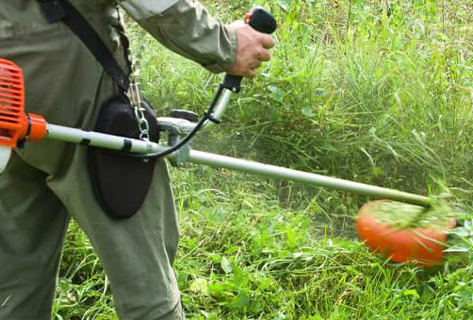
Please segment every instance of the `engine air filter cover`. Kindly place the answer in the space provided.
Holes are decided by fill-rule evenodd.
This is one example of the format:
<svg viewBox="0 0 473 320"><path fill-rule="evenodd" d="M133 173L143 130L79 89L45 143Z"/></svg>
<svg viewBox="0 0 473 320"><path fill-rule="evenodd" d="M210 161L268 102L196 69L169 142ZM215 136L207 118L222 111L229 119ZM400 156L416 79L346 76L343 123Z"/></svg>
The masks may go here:
<svg viewBox="0 0 473 320"><path fill-rule="evenodd" d="M0 58L0 146L8 147L12 148L16 147L18 140L24 137L27 129L26 118L24 111L24 86L23 73L21 69L11 61L5 60Z"/></svg>

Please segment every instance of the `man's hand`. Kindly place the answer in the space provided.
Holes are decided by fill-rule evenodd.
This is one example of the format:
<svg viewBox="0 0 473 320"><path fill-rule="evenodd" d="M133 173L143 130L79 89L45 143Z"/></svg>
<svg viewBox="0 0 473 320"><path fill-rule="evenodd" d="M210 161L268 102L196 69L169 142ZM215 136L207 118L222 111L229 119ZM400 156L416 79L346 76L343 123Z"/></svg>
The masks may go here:
<svg viewBox="0 0 473 320"><path fill-rule="evenodd" d="M248 25L239 21L231 24L229 27L234 30L237 36L238 45L236 59L235 63L228 73L229 75L244 76L250 78L255 77L255 71L262 63L262 61L267 61L271 59L269 49L275 45L273 38L270 35L258 32Z"/></svg>

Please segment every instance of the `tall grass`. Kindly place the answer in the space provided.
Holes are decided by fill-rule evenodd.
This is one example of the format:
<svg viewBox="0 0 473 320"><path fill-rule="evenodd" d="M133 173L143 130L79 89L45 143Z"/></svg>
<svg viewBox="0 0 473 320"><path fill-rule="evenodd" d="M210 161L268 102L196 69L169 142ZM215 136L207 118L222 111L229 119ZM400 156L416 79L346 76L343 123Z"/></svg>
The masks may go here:
<svg viewBox="0 0 473 320"><path fill-rule="evenodd" d="M206 5L228 22L240 16L254 4L264 5L274 13L279 23L278 44L271 62L265 64L256 80L245 82L245 89L234 102L222 127L195 139L194 147L423 194L438 194L447 188L465 210L472 204L473 68L473 4L464 0L441 1L423 0L350 1L316 0L237 1L225 3L207 0ZM188 319L438 319L467 318L473 313L473 288L471 268L467 263L449 262L435 270L422 270L410 265L393 265L370 253L354 236L353 219L359 205L368 199L335 191L280 182L202 167L171 170L180 214L182 237L176 268ZM220 78L167 51L132 25L130 32L135 50L143 45L141 78L146 95L163 115L171 108L184 108L202 112L211 99ZM99 262L82 233L73 225L66 244L59 285L59 295L55 307L57 318L72 319L115 318L110 294Z"/></svg>
<svg viewBox="0 0 473 320"><path fill-rule="evenodd" d="M471 77L471 5L459 0L445 4L421 1L389 1L389 12L384 1L263 1L259 3L271 8L278 18L280 26L277 35L279 42L272 62L266 64L256 81L250 84L235 104L225 128L225 135L217 134L216 139L222 141L214 149L224 152L245 153L258 159L309 170L322 170L334 175L397 187L409 184L412 191L425 192L425 187L434 178L459 183L462 178L471 175L469 160L472 155L470 149L472 96L470 87ZM147 51L145 59L147 65L154 66L144 71L143 79L149 86L149 95L155 97L156 104L166 107L175 105L202 110L214 91L217 79L188 63L183 63L176 57L159 49ZM234 11L218 9L228 14L230 20L243 11L241 4L230 7ZM157 47L149 41L148 47ZM205 148L213 148L207 142Z"/></svg>

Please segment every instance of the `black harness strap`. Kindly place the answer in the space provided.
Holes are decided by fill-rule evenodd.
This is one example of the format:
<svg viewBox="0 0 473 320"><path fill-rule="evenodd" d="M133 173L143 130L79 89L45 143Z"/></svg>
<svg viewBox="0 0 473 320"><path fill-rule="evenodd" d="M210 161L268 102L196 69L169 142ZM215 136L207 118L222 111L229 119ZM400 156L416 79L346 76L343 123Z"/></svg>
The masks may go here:
<svg viewBox="0 0 473 320"><path fill-rule="evenodd" d="M128 91L130 83L129 76L125 73L117 62L112 53L97 33L77 9L67 0L37 0L46 19L51 23L61 21L68 26L73 33L80 39L106 71L114 80L124 93Z"/></svg>

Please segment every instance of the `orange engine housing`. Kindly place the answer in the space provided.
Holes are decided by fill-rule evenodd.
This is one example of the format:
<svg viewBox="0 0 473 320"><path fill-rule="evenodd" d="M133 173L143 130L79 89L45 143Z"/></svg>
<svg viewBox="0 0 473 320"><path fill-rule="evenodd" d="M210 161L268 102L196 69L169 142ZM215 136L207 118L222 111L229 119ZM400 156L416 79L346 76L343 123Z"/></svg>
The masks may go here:
<svg viewBox="0 0 473 320"><path fill-rule="evenodd" d="M23 139L28 135L28 140L38 141L42 139L46 133L46 123L43 117L36 115L27 115L24 110L25 98L25 94L24 79L22 69L12 62L4 59L0 59L0 145L13 148L17 146L19 140Z"/></svg>

